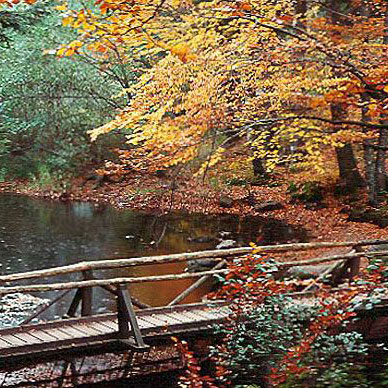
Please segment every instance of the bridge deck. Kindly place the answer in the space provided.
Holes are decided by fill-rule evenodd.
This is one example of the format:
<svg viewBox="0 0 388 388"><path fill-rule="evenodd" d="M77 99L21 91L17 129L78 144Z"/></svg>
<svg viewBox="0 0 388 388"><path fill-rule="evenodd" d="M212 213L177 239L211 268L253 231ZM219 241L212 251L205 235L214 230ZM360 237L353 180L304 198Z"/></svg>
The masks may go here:
<svg viewBox="0 0 388 388"><path fill-rule="evenodd" d="M7 329L0 330L0 365L3 365L6 361L24 356L30 358L35 356L67 350L75 350L87 347L106 344L118 340L118 323L116 314L107 314L97 316L67 319L38 324L33 324ZM202 304L183 305L159 308L154 308L137 311L137 320L144 339L151 340L163 336L181 333L201 331L211 328L214 323L224 320L230 313L228 308L223 302L210 306Z"/></svg>

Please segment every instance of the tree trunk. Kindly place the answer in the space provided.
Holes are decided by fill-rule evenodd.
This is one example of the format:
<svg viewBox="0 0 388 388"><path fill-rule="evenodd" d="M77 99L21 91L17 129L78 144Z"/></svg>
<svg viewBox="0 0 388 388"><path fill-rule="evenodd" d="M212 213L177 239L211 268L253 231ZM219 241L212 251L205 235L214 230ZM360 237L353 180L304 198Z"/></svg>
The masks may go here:
<svg viewBox="0 0 388 388"><path fill-rule="evenodd" d="M386 129L381 128L379 132L379 143L378 143L380 147L377 152L376 165L376 182L378 194L386 191L387 180L386 177L386 148L388 144L388 133ZM385 19L385 28L384 32L383 43L388 46L388 14ZM380 120L382 124L387 124L388 120L387 115L383 115Z"/></svg>
<svg viewBox="0 0 388 388"><path fill-rule="evenodd" d="M336 152L340 178L340 182L347 190L352 191L360 187L364 186L364 181L358 169L357 164L352 145L348 142L343 148L336 148ZM343 120L347 118L347 112L344 106L339 103L333 103L331 106L331 110L332 120L337 121ZM331 8L333 12L331 12L331 20L333 24L341 25L343 22L340 17L341 8L342 2L337 0L331 0ZM342 129L340 127L335 130Z"/></svg>
<svg viewBox="0 0 388 388"><path fill-rule="evenodd" d="M375 159L375 151L371 140L365 139L363 148L364 154L364 163L366 182L368 189L368 200L371 205L375 205L376 201L376 192ZM368 108L363 106L362 111L362 120L365 122L369 122L370 118L367 113L368 113ZM367 103L368 99L368 96L363 96L362 101Z"/></svg>
<svg viewBox="0 0 388 388"><path fill-rule="evenodd" d="M386 150L382 148L387 147L388 143L388 135L386 129L380 129L379 134L379 138L378 145L379 147L377 151L375 172L376 204L378 205L381 201L380 194L386 190L386 176L385 172L386 154Z"/></svg>
<svg viewBox="0 0 388 388"><path fill-rule="evenodd" d="M307 11L307 1L305 0L298 0L295 5L295 13L298 15L305 16L305 15ZM299 23L297 24L303 27L303 24L301 23Z"/></svg>
<svg viewBox="0 0 388 388"><path fill-rule="evenodd" d="M348 190L352 191L357 188L364 186L364 181L358 169L356 160L352 146L349 142L344 147L336 148L336 153L339 171L340 183L344 185ZM346 118L346 112L343 107L339 104L332 104L331 109L332 119L340 121Z"/></svg>
<svg viewBox="0 0 388 388"><path fill-rule="evenodd" d="M265 161L255 156L255 150L252 146L250 151L253 156L252 162L253 172L255 177L265 177L267 176L267 172L265 168ZM247 132L247 140L248 142L253 140L253 138L252 129L248 129Z"/></svg>
<svg viewBox="0 0 388 388"><path fill-rule="evenodd" d="M373 148L373 140L366 139L363 144L364 160L364 166L366 183L368 190L368 200L370 204L374 205L376 201L376 190L375 161L376 155L375 148ZM364 92L361 96L361 102L363 103L361 111L362 121L365 122L370 122L371 119L368 113L368 104L370 100L370 96ZM360 14L365 17L370 17L370 11L368 6L364 4L360 11ZM369 128L364 128L364 132L368 132ZM368 39L365 43L369 43Z"/></svg>
<svg viewBox="0 0 388 388"><path fill-rule="evenodd" d="M262 160L258 158L254 157L253 161L252 159L253 172L255 177L265 177L267 174Z"/></svg>
<svg viewBox="0 0 388 388"><path fill-rule="evenodd" d="M353 150L352 145L348 143L344 147L340 148L336 148L336 152L338 165L339 169L340 181L343 185L351 191L357 188L364 186L364 181L358 170L357 164Z"/></svg>
<svg viewBox="0 0 388 388"><path fill-rule="evenodd" d="M388 144L388 134L387 130L382 128L379 132L378 144L378 148L376 152L375 168L374 173L374 185L371 191L370 196L370 201L373 206L379 206L383 200L383 196L387 189L386 164L386 148ZM384 44L388 45L388 16L386 16L385 23L385 27L383 39ZM387 124L387 116L382 116L380 120L382 124Z"/></svg>

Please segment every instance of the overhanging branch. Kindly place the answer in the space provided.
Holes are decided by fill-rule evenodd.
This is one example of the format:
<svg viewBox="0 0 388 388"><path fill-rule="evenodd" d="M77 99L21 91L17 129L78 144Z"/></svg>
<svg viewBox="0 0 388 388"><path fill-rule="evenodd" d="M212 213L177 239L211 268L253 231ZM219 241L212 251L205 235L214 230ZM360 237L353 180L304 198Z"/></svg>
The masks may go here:
<svg viewBox="0 0 388 388"><path fill-rule="evenodd" d="M315 116L305 116L303 115L301 116L280 117L274 118L269 118L256 121L251 124L256 125L269 125L274 123L284 121L303 120L314 120L323 122L328 123L334 125L352 125L364 127L374 129L388 129L388 124L381 124L361 121L349 120L333 120L321 117Z"/></svg>

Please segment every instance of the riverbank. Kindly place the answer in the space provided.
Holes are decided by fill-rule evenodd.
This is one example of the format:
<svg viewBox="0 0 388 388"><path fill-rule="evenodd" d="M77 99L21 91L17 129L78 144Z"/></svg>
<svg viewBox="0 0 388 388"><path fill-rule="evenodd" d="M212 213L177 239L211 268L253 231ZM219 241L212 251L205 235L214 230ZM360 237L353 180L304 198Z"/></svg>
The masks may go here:
<svg viewBox="0 0 388 388"><path fill-rule="evenodd" d="M134 173L119 181L79 178L74 180L70 188L65 191L41 188L29 185L25 182L0 183L0 190L37 197L65 201L89 201L99 203L108 203L116 208L140 210L156 214L165 214L171 211L179 211L189 213L216 214L232 214L244 217L253 216L275 219L291 225L296 228L304 228L309 234L311 241L342 241L364 239L388 239L388 230L372 223L350 221L349 215L353 208L362 207L365 202L363 193L358 193L357 201L351 196L336 196L334 187L323 187L324 199L318 203L307 203L296 200L288 193L290 184L281 180L265 182L260 185L244 184L238 181L216 182L210 178L206 182L187 176L182 176L173 180L167 175L147 175Z"/></svg>

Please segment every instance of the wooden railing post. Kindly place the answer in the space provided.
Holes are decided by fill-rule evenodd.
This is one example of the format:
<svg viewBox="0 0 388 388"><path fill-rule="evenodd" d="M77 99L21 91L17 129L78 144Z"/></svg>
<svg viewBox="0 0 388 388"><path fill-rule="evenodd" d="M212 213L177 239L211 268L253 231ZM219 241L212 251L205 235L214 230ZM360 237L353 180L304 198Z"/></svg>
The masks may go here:
<svg viewBox="0 0 388 388"><path fill-rule="evenodd" d="M346 280L350 282L359 274L361 262L361 256L354 256L356 257L351 257L346 260L342 268L334 277L332 282L335 286ZM350 253L351 254L359 254L363 252L362 246L355 245Z"/></svg>
<svg viewBox="0 0 388 388"><path fill-rule="evenodd" d="M359 274L361 262L361 257L354 257L356 258L351 258L347 260L348 274L349 281L350 283L353 279L355 277ZM363 251L362 247L360 246L356 246L353 248L357 254Z"/></svg>
<svg viewBox="0 0 388 388"><path fill-rule="evenodd" d="M82 301L81 312L81 316L88 316L92 315L93 293L93 288L91 287L83 287L81 290ZM90 270L89 270L81 272L83 273L83 280L92 280L93 278L93 272Z"/></svg>
<svg viewBox="0 0 388 388"><path fill-rule="evenodd" d="M117 288L117 311L119 332L118 333L118 337L120 341L126 344L139 350L145 350L149 348L144 342L142 336L128 290L126 285L119 285ZM132 333L134 340L134 344L130 339Z"/></svg>

